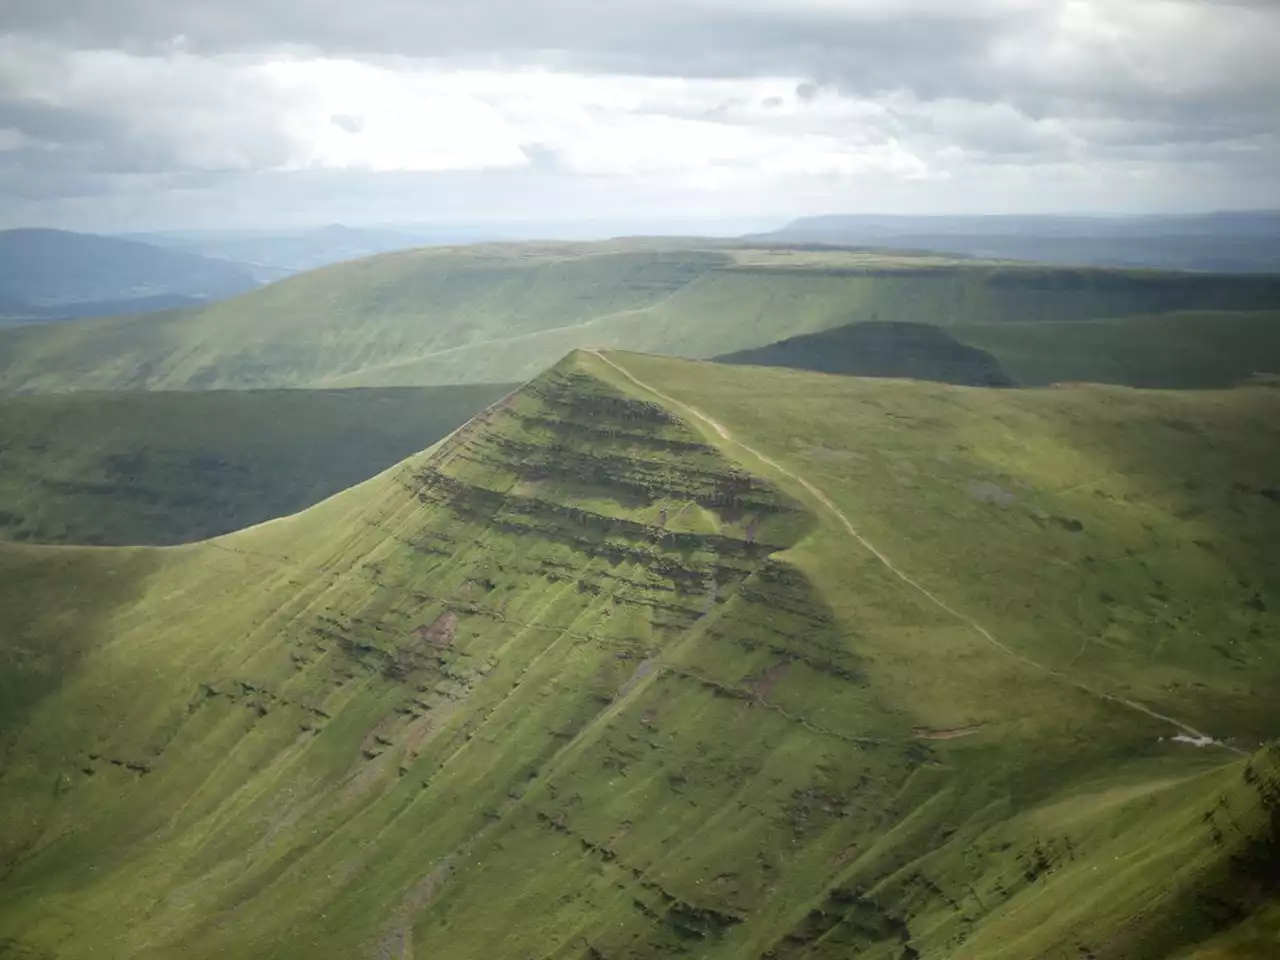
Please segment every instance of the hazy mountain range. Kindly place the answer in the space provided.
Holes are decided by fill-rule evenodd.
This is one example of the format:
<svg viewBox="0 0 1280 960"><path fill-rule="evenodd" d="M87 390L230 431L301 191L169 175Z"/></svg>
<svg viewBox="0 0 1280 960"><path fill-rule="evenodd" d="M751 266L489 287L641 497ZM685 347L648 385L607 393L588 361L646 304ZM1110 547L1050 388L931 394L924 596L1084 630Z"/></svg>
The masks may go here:
<svg viewBox="0 0 1280 960"><path fill-rule="evenodd" d="M793 243L814 243L923 249L984 258L1017 259L1066 264L1241 272L1269 272L1280 270L1280 211L1125 217L1044 216L912 216L836 215L804 218L753 239Z"/></svg>

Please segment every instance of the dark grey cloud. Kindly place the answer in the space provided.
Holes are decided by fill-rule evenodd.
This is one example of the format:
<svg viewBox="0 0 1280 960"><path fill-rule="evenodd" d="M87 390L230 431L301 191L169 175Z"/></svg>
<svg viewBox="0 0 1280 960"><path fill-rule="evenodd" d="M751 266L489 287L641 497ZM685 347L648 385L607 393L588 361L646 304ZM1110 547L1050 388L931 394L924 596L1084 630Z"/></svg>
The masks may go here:
<svg viewBox="0 0 1280 960"><path fill-rule="evenodd" d="M350 133L358 133L362 132L365 126L365 120L363 116L350 114L332 114L329 120L336 126Z"/></svg>
<svg viewBox="0 0 1280 960"><path fill-rule="evenodd" d="M948 42L964 42L1013 15L1019 5L985 0L968 5L969 12L955 13L961 6L930 2L885 3L723 2L716 0L621 0L606 4L588 0L481 0L461 5L444 0L370 0L361 4L339 0L221 0L216 4L197 0L117 0L109 5L89 0L64 0L55 6L38 0L11 0L6 6L6 29L57 39L73 45L118 48L150 53L179 42L191 50L218 53L290 46L307 47L339 55L481 56L563 56L577 64L613 64L626 69L697 70L700 64L721 72L735 65L751 72L807 59L810 52L838 48L884 57L886 43L898 48L932 47L940 52Z"/></svg>
<svg viewBox="0 0 1280 960"><path fill-rule="evenodd" d="M114 135L114 126L109 118L89 111L33 100L19 98L8 100L0 99L0 129L13 129L37 140L64 143L93 143Z"/></svg>
<svg viewBox="0 0 1280 960"><path fill-rule="evenodd" d="M109 5L93 0L8 0L3 29L72 45L157 53L178 47L197 53L249 52L290 48L340 56L440 57L478 62L538 62L576 69L692 76L733 76L795 72L864 93L906 87L925 97L964 95L1046 99L1064 83L1101 95L1124 96L1147 87L1130 76L1132 45L1152 41L1152 34L1182 32L1189 53L1206 40L1200 22L1234 25L1242 32L1218 68L1237 77L1273 74L1275 44L1240 44L1239 39L1262 38L1280 28L1280 8L1270 0L1138 0L1127 3L1068 4L1051 0L972 0L965 4L930 0L819 2L812 0L628 0L475 0L461 5L450 0L218 0L114 0ZM1050 47L1072 7L1104 13L1110 23L1131 24L1133 36L1094 36L1099 56L1072 67L1054 61ZM1001 45L1023 43L1029 59L1049 64L1058 79L1030 76L999 61ZM1087 31L1087 13L1074 17ZM1014 73L1022 89L1008 87Z"/></svg>

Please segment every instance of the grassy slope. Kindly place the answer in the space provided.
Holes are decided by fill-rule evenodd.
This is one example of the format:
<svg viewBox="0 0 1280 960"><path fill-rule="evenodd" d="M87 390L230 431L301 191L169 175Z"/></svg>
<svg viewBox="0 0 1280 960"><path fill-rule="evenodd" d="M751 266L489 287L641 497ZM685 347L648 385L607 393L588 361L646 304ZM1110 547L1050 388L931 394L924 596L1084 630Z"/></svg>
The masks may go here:
<svg viewBox="0 0 1280 960"><path fill-rule="evenodd" d="M1280 280L1267 277L1233 277L1008 265L855 252L697 246L697 242L652 240L585 244L504 245L407 251L324 268L208 308L0 332L0 388L15 391L141 387L156 389L414 385L525 379L577 346L612 347L704 357L767 345L782 338L867 320L942 324L1068 321L1194 309L1253 310L1280 306Z"/></svg>
<svg viewBox="0 0 1280 960"><path fill-rule="evenodd" d="M1267 810L1275 806L1278 758L1173 744L1174 727L1102 693L1171 713L1249 751L1274 730L1276 558L1270 549L1280 518L1267 475L1280 394L1259 389L1188 397L1097 388L1020 393L830 377L613 355L614 364L581 353L440 446L304 513L212 542L159 551L0 547L5 683L27 693L2 721L0 936L16 955L173 957L849 957L1156 957L1256 908L1256 871L1275 867ZM1003 650L888 569L792 473L805 476L897 563L1020 655ZM752 448L724 439L680 402L697 405Z"/></svg>
<svg viewBox="0 0 1280 960"><path fill-rule="evenodd" d="M997 355L1008 372L1022 385L1044 385L1056 382L1087 381L1146 387L1205 388L1226 387L1247 380L1256 373L1280 373L1280 311L1230 312L1190 312L1071 323L965 324L948 331L961 341Z"/></svg>
<svg viewBox="0 0 1280 960"><path fill-rule="evenodd" d="M951 598L973 611L998 637L1080 678L1134 675L1124 691L1152 705L1195 700L1199 675L1226 669L1242 714L1264 693L1280 696L1280 676L1256 665L1270 663L1267 637L1279 603L1280 560L1270 544L1280 512L1273 451L1280 448L1280 391L1263 387L1211 393L1153 392L1091 387L1005 392L906 382L890 383L777 371L702 365L696 378L669 361L642 357L631 362L642 372L651 365L655 385L667 383L824 490L855 518L857 527L926 583L953 584ZM1191 711L1191 722L1210 729L1225 718L1221 686L1211 707ZM1255 739L1271 736L1265 722L1254 730ZM1161 670L1146 664L1158 652Z"/></svg>
<svg viewBox="0 0 1280 960"><path fill-rule="evenodd" d="M430 445L508 391L494 384L458 387L331 391L141 392L10 397L0 400L0 538L51 543L110 544L164 544L203 539L303 509Z"/></svg>

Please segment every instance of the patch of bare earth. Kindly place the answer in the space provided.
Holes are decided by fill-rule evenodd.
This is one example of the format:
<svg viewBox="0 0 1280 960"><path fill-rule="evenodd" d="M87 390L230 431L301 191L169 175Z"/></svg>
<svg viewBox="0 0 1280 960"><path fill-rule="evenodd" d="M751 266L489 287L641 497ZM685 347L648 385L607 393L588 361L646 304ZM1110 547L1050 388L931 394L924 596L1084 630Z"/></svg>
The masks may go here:
<svg viewBox="0 0 1280 960"><path fill-rule="evenodd" d="M745 679L744 685L758 698L762 700L768 699L778 682L785 676L789 669L790 661L782 660L756 676Z"/></svg>
<svg viewBox="0 0 1280 960"><path fill-rule="evenodd" d="M421 879L405 896L393 913L387 932L378 941L376 956L379 960L411 960L413 953L412 933L414 917L425 909L436 897L455 869L453 856L445 859Z"/></svg>
<svg viewBox="0 0 1280 960"><path fill-rule="evenodd" d="M446 649L453 645L459 621L457 613L448 610L438 616L431 624L418 627L413 633L416 638L430 646L440 649Z"/></svg>

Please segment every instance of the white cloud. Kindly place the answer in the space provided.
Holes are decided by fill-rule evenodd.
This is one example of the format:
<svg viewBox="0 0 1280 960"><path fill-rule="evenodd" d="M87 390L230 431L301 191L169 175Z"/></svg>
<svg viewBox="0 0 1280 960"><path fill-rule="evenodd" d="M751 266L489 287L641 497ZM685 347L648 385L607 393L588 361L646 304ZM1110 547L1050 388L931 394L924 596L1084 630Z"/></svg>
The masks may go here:
<svg viewBox="0 0 1280 960"><path fill-rule="evenodd" d="M522 166L529 161L521 147L518 128L470 89L466 76L445 72L395 68L342 60L290 60L268 62L249 71L253 82L260 85L265 96L280 105L275 121L292 145L290 158L276 169L352 169L378 172L472 170ZM335 122L335 117L357 118L356 123Z"/></svg>
<svg viewBox="0 0 1280 960"><path fill-rule="evenodd" d="M874 175L920 177L928 166L880 126L887 116L882 108L829 94L805 100L795 94L803 78L789 77L711 80L630 76L595 76L546 70L474 70L403 60L384 62L294 58L253 61L236 57L204 58L177 50L159 56L139 57L116 51L81 51L66 55L63 70L36 70L27 87L45 103L107 117L122 150L180 170L251 170L464 171L524 167L533 153L556 160L567 174L597 177L674 177L705 185L749 183L753 178Z"/></svg>
<svg viewBox="0 0 1280 960"><path fill-rule="evenodd" d="M506 71L459 70L409 63L377 65L327 60L275 62L258 68L270 95L289 105L279 124L288 132L295 154L285 168L332 168L383 171L474 170L528 165L531 154L553 158L568 175L629 178L670 177L710 187L792 176L924 176L927 164L870 122L884 118L880 110L834 109L829 102L804 103L793 94L800 81L793 77L720 80L585 75L544 70ZM359 118L359 124L334 123L334 117ZM843 129L832 130L832 119L844 120ZM762 106L772 98L782 109Z"/></svg>

